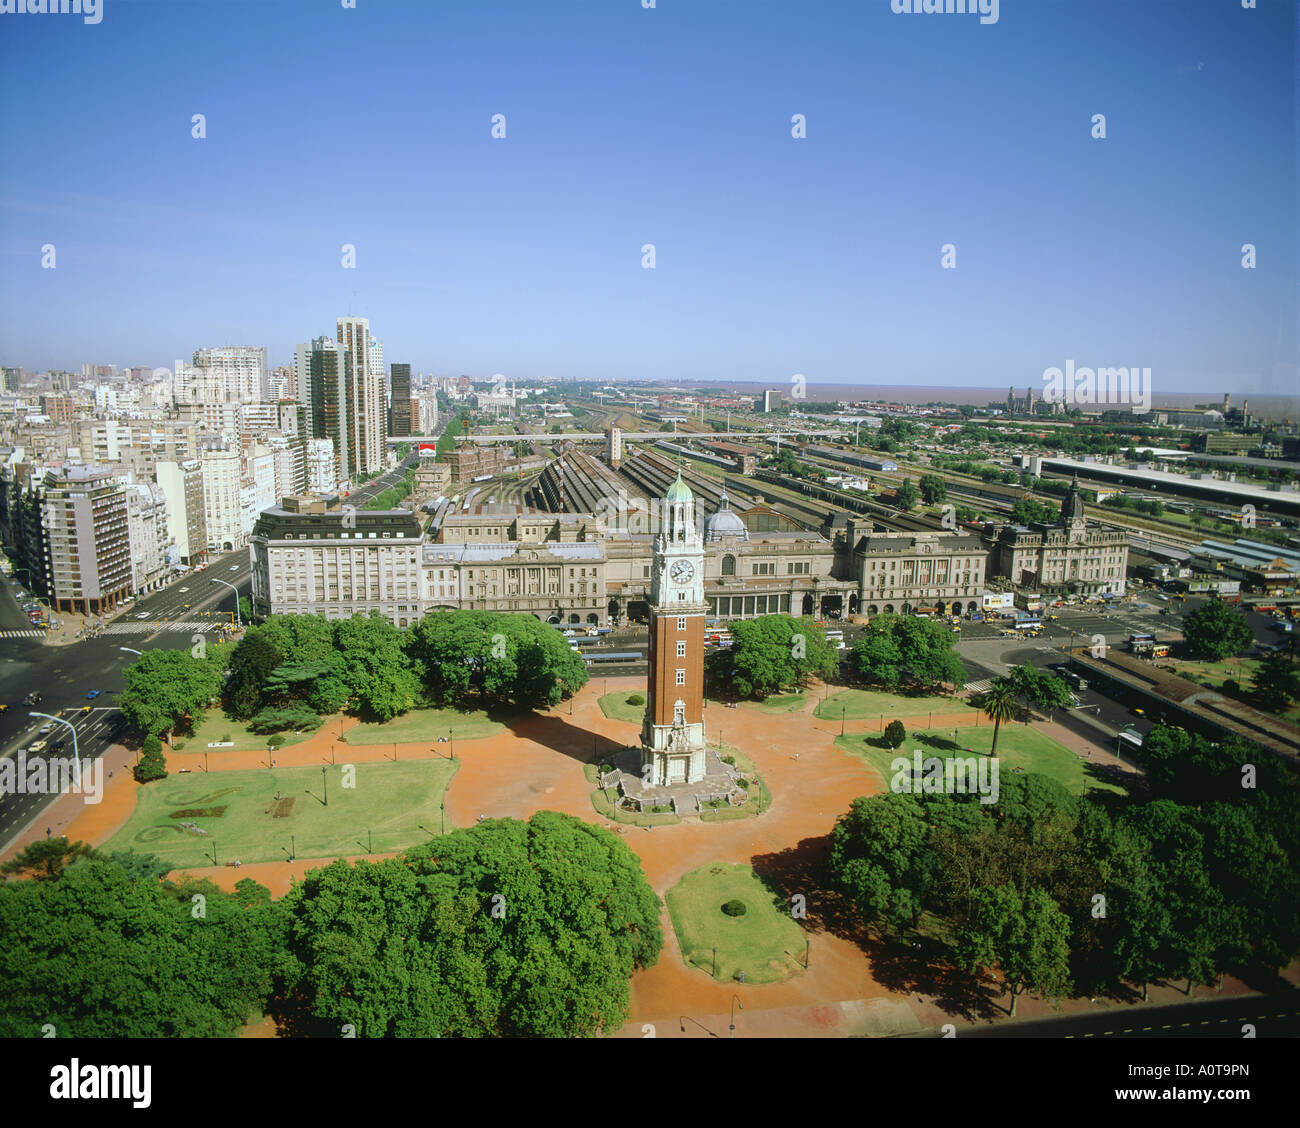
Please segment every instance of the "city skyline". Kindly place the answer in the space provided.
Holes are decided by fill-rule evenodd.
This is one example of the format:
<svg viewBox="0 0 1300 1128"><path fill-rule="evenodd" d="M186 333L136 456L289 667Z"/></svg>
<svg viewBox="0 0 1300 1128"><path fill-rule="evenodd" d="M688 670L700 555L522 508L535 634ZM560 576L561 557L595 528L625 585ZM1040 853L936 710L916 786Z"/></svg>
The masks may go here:
<svg viewBox="0 0 1300 1128"><path fill-rule="evenodd" d="M166 368L199 348L263 344L275 368L346 308L382 326L386 350L420 371L533 381L572 379L787 383L798 372L811 384L964 387L1040 386L1043 371L1066 362L1151 367L1153 391L1290 395L1296 387L1293 47L1287 4L1002 4L996 24L963 15L914 20L883 1L796 11L779 3L581 9L500 3L493 21L466 7L223 4L209 7L108 3L102 21L14 19L0 48L6 93L0 123L18 160L0 173L3 362L35 370L109 360ZM189 54L197 40L222 69L199 66L181 91L158 79L158 60ZM348 164L384 173L330 184L324 138L347 136ZM357 56L373 64L363 96L339 97L329 76ZM122 154L145 153L164 173L128 173ZM1093 138L1095 113L1106 114L1106 139ZM1256 247L1255 269L1242 269L1244 245Z"/></svg>

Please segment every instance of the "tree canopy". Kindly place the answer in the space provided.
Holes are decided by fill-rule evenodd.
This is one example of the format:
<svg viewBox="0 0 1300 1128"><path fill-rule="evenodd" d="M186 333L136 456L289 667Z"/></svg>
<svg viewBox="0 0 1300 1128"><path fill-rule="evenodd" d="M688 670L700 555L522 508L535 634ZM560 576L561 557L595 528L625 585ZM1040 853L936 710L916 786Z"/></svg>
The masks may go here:
<svg viewBox="0 0 1300 1128"><path fill-rule="evenodd" d="M865 680L888 687L912 686L930 687L943 683L959 685L965 681L965 671L955 650L953 636L944 623L912 616L882 614L874 617L855 643L850 655L850 666Z"/></svg>
<svg viewBox="0 0 1300 1128"><path fill-rule="evenodd" d="M1244 614L1221 600L1209 600L1185 616L1183 622L1183 632L1187 652L1190 656L1217 660L1241 653L1252 645L1254 636Z"/></svg>
<svg viewBox="0 0 1300 1128"><path fill-rule="evenodd" d="M740 620L731 624L732 646L711 651L706 658L706 673L713 692L744 698L761 699L784 690L803 688L814 675L827 680L838 669L838 651L826 641L824 630L812 626L809 621L785 615L767 615L749 620Z"/></svg>

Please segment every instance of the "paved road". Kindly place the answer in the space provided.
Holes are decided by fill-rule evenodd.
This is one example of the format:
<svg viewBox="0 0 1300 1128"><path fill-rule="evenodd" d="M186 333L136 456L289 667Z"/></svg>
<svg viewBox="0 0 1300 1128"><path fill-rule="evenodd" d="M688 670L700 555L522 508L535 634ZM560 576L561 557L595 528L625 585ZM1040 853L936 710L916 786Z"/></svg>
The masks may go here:
<svg viewBox="0 0 1300 1128"><path fill-rule="evenodd" d="M955 1022L957 1038L1200 1038L1243 1039L1243 1026L1254 1026L1254 1038L1293 1038L1300 1034L1300 998L1295 992L1270 996L1249 996L1155 1007L1100 1009L1096 1012L1025 1022L1004 1022L993 1025L972 1026ZM931 1030L910 1037L942 1037L941 1031Z"/></svg>

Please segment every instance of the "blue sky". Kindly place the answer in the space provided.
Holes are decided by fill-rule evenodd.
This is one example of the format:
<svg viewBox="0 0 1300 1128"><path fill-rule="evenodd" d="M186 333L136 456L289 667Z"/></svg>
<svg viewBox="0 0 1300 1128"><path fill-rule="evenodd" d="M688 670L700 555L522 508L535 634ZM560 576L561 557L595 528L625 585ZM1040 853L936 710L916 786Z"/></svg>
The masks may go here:
<svg viewBox="0 0 1300 1128"><path fill-rule="evenodd" d="M0 14L0 360L34 369L101 363L167 365L204 345L265 344L274 363L347 312L368 316L388 358L444 375L788 381L993 386L1040 384L1046 366L1151 366L1154 390L1296 393L1296 5L1265 0L1253 12L1230 0L1002 0L995 25L968 15L894 15L889 0L661 0L649 11L637 0L358 0L354 11L333 0L104 0L103 22L88 27L77 16ZM1092 114L1107 114L1107 140L1090 138ZM1258 269L1240 268L1244 242L1258 246ZM207 139L191 138L191 114L206 114ZM956 270L939 268L943 243L956 245ZM57 269L41 270L40 247L55 244ZM807 139L791 138L792 114L807 115ZM655 244L657 268L641 269L641 244ZM340 267L342 244L356 245L356 270ZM506 140L490 137L494 113L506 114Z"/></svg>

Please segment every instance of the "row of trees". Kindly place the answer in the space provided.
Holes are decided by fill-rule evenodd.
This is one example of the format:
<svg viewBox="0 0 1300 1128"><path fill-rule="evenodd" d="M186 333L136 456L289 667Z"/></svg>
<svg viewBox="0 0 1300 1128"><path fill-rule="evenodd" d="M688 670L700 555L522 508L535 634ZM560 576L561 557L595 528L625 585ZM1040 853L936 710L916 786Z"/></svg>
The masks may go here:
<svg viewBox="0 0 1300 1128"><path fill-rule="evenodd" d="M276 615L249 629L237 644L197 645L193 651L149 650L127 668L120 708L133 728L149 735L191 729L207 708L219 702L231 718L247 721L253 731L269 733L318 727L322 716L346 710L383 722L421 704L448 705L472 702L484 707L527 709L556 704L586 684L587 668L560 633L529 615L458 611L430 613L409 630L400 630L378 612L332 621L323 616Z"/></svg>
<svg viewBox="0 0 1300 1128"><path fill-rule="evenodd" d="M159 883L160 867L146 858L115 858L57 840L35 844L52 857L31 857L28 873L42 878L0 885L0 933L24 942L0 946L0 972L6 987L0 1006L0 1037L34 1037L49 1022L61 1037L228 1037L261 1012L273 1014L285 1034L340 1037L348 1024L358 1037L574 1037L609 1033L627 1019L631 972L655 964L661 950L660 904L631 850L616 835L569 816L542 810L526 823L505 818L473 826L379 863L337 861L308 875L276 902L265 888L245 878L230 895L208 882Z"/></svg>
<svg viewBox="0 0 1300 1128"><path fill-rule="evenodd" d="M826 680L837 674L839 651L826 641L824 629L812 626L809 620L782 615L771 615L731 623L732 645L709 653L704 663L710 691L734 697L761 699L779 692L803 688L814 677ZM961 686L966 674L954 647L954 639L945 622L883 613L874 617L847 654L847 668L867 683L887 688L921 691L945 684Z"/></svg>
<svg viewBox="0 0 1300 1128"><path fill-rule="evenodd" d="M1156 728L1144 743L1152 800L1110 805L1091 795L1076 799L1049 777L1017 774L1001 778L999 802L987 806L971 795L892 794L857 799L831 835L831 883L851 900L863 918L889 934L915 930L924 911L940 917L953 939L948 955L962 967L1001 969L1015 998L1027 989L1053 996L1115 990L1167 978L1210 983L1216 973L1274 973L1300 953L1300 834L1294 777L1260 749L1235 739L1217 745L1177 729ZM1250 763L1258 774L1257 788L1243 788L1242 765Z"/></svg>

